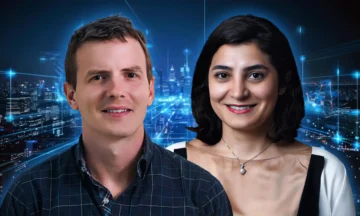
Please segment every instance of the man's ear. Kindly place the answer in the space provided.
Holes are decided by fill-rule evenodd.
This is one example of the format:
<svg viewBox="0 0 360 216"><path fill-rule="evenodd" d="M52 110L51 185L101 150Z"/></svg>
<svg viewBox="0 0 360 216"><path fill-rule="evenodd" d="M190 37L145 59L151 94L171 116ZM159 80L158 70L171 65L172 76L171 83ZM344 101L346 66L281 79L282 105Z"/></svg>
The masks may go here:
<svg viewBox="0 0 360 216"><path fill-rule="evenodd" d="M63 86L64 87L64 91L67 101L71 107L72 109L77 110L79 109L76 101L75 90L72 85L67 82L65 82Z"/></svg>
<svg viewBox="0 0 360 216"><path fill-rule="evenodd" d="M153 75L151 79L150 78L149 87L149 93L150 91L149 96L147 106L150 106L152 103L154 99L155 91L154 85L155 79L155 78Z"/></svg>

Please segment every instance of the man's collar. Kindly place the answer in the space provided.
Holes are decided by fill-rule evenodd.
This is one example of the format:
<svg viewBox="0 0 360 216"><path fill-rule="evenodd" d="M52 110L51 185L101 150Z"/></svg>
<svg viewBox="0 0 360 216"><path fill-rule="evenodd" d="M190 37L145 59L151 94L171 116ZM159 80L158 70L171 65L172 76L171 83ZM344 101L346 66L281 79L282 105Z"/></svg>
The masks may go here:
<svg viewBox="0 0 360 216"><path fill-rule="evenodd" d="M154 149L154 145L155 145L150 139L144 130L144 137L141 149L140 151L142 151L141 155L137 163L137 173L140 178L143 178L147 172L149 168L153 155ZM75 157L78 165L79 165L82 172L80 173L86 173L90 176L90 172L88 171L84 157L84 145L82 137L82 134L81 134L77 145L76 146L75 153Z"/></svg>
<svg viewBox="0 0 360 216"><path fill-rule="evenodd" d="M137 172L140 178L143 178L147 172L149 168L150 164L152 160L155 147L155 145L148 136L146 132L144 130L144 137L143 141L142 146L143 153L139 160L137 164Z"/></svg>

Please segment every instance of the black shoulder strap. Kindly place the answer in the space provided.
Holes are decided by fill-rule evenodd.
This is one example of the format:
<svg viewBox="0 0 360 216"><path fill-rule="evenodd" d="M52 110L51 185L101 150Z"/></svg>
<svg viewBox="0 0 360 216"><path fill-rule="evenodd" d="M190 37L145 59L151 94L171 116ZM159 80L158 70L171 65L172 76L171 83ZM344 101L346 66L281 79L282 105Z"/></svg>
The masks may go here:
<svg viewBox="0 0 360 216"><path fill-rule="evenodd" d="M314 215L318 216L319 214L319 204L321 180L321 176L324 166L324 157L322 156L315 155L311 155L308 171L300 203L299 207L298 216L310 216Z"/></svg>
<svg viewBox="0 0 360 216"><path fill-rule="evenodd" d="M186 148L180 148L178 149L174 149L174 153L175 153L185 158L186 160L187 158L187 153Z"/></svg>

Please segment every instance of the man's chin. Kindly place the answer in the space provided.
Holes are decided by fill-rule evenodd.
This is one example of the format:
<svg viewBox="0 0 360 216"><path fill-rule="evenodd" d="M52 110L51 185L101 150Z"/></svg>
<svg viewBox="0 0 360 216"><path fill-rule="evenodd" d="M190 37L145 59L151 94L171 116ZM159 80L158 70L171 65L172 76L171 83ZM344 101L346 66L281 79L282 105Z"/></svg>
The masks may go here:
<svg viewBox="0 0 360 216"><path fill-rule="evenodd" d="M108 136L122 138L131 136L137 132L141 128L131 128L125 126L127 125L117 125L111 126L111 125L105 129L102 130L104 134L105 134Z"/></svg>

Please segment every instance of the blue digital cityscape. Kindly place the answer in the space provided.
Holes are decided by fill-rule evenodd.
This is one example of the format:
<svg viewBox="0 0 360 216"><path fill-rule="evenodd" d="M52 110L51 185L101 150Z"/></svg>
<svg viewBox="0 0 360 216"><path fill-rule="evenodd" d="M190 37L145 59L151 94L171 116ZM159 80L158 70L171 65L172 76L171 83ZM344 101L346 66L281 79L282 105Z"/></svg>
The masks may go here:
<svg viewBox="0 0 360 216"><path fill-rule="evenodd" d="M27 169L68 148L77 142L81 131L81 117L77 111L71 110L63 94L64 70L64 51L40 51L36 59L38 67L38 72L18 71L16 64L0 69L0 204L11 182L17 175ZM289 39L294 50L298 65L298 69L304 92L306 115L302 122L297 139L303 143L324 148L339 157L346 167L352 188L358 216L360 212L360 125L359 121L360 109L359 94L360 72L360 40L354 40L336 45L319 51L310 50L306 45L304 38L311 31L305 26L297 25L290 29L285 29L294 36ZM195 139L195 134L185 128L196 125L191 112L191 103L190 98L194 63L198 55L197 47L189 46L187 42L178 41L169 56L169 49L163 49L156 46L156 36L147 29L141 29L146 35L151 56L157 64L152 69L155 80L155 99L153 104L148 108L145 123L146 130L153 141L163 147L177 142ZM132 5L125 1L130 14L138 18L138 14L135 10L136 6ZM199 40L199 48L206 37L204 16L204 28L203 39Z"/></svg>

